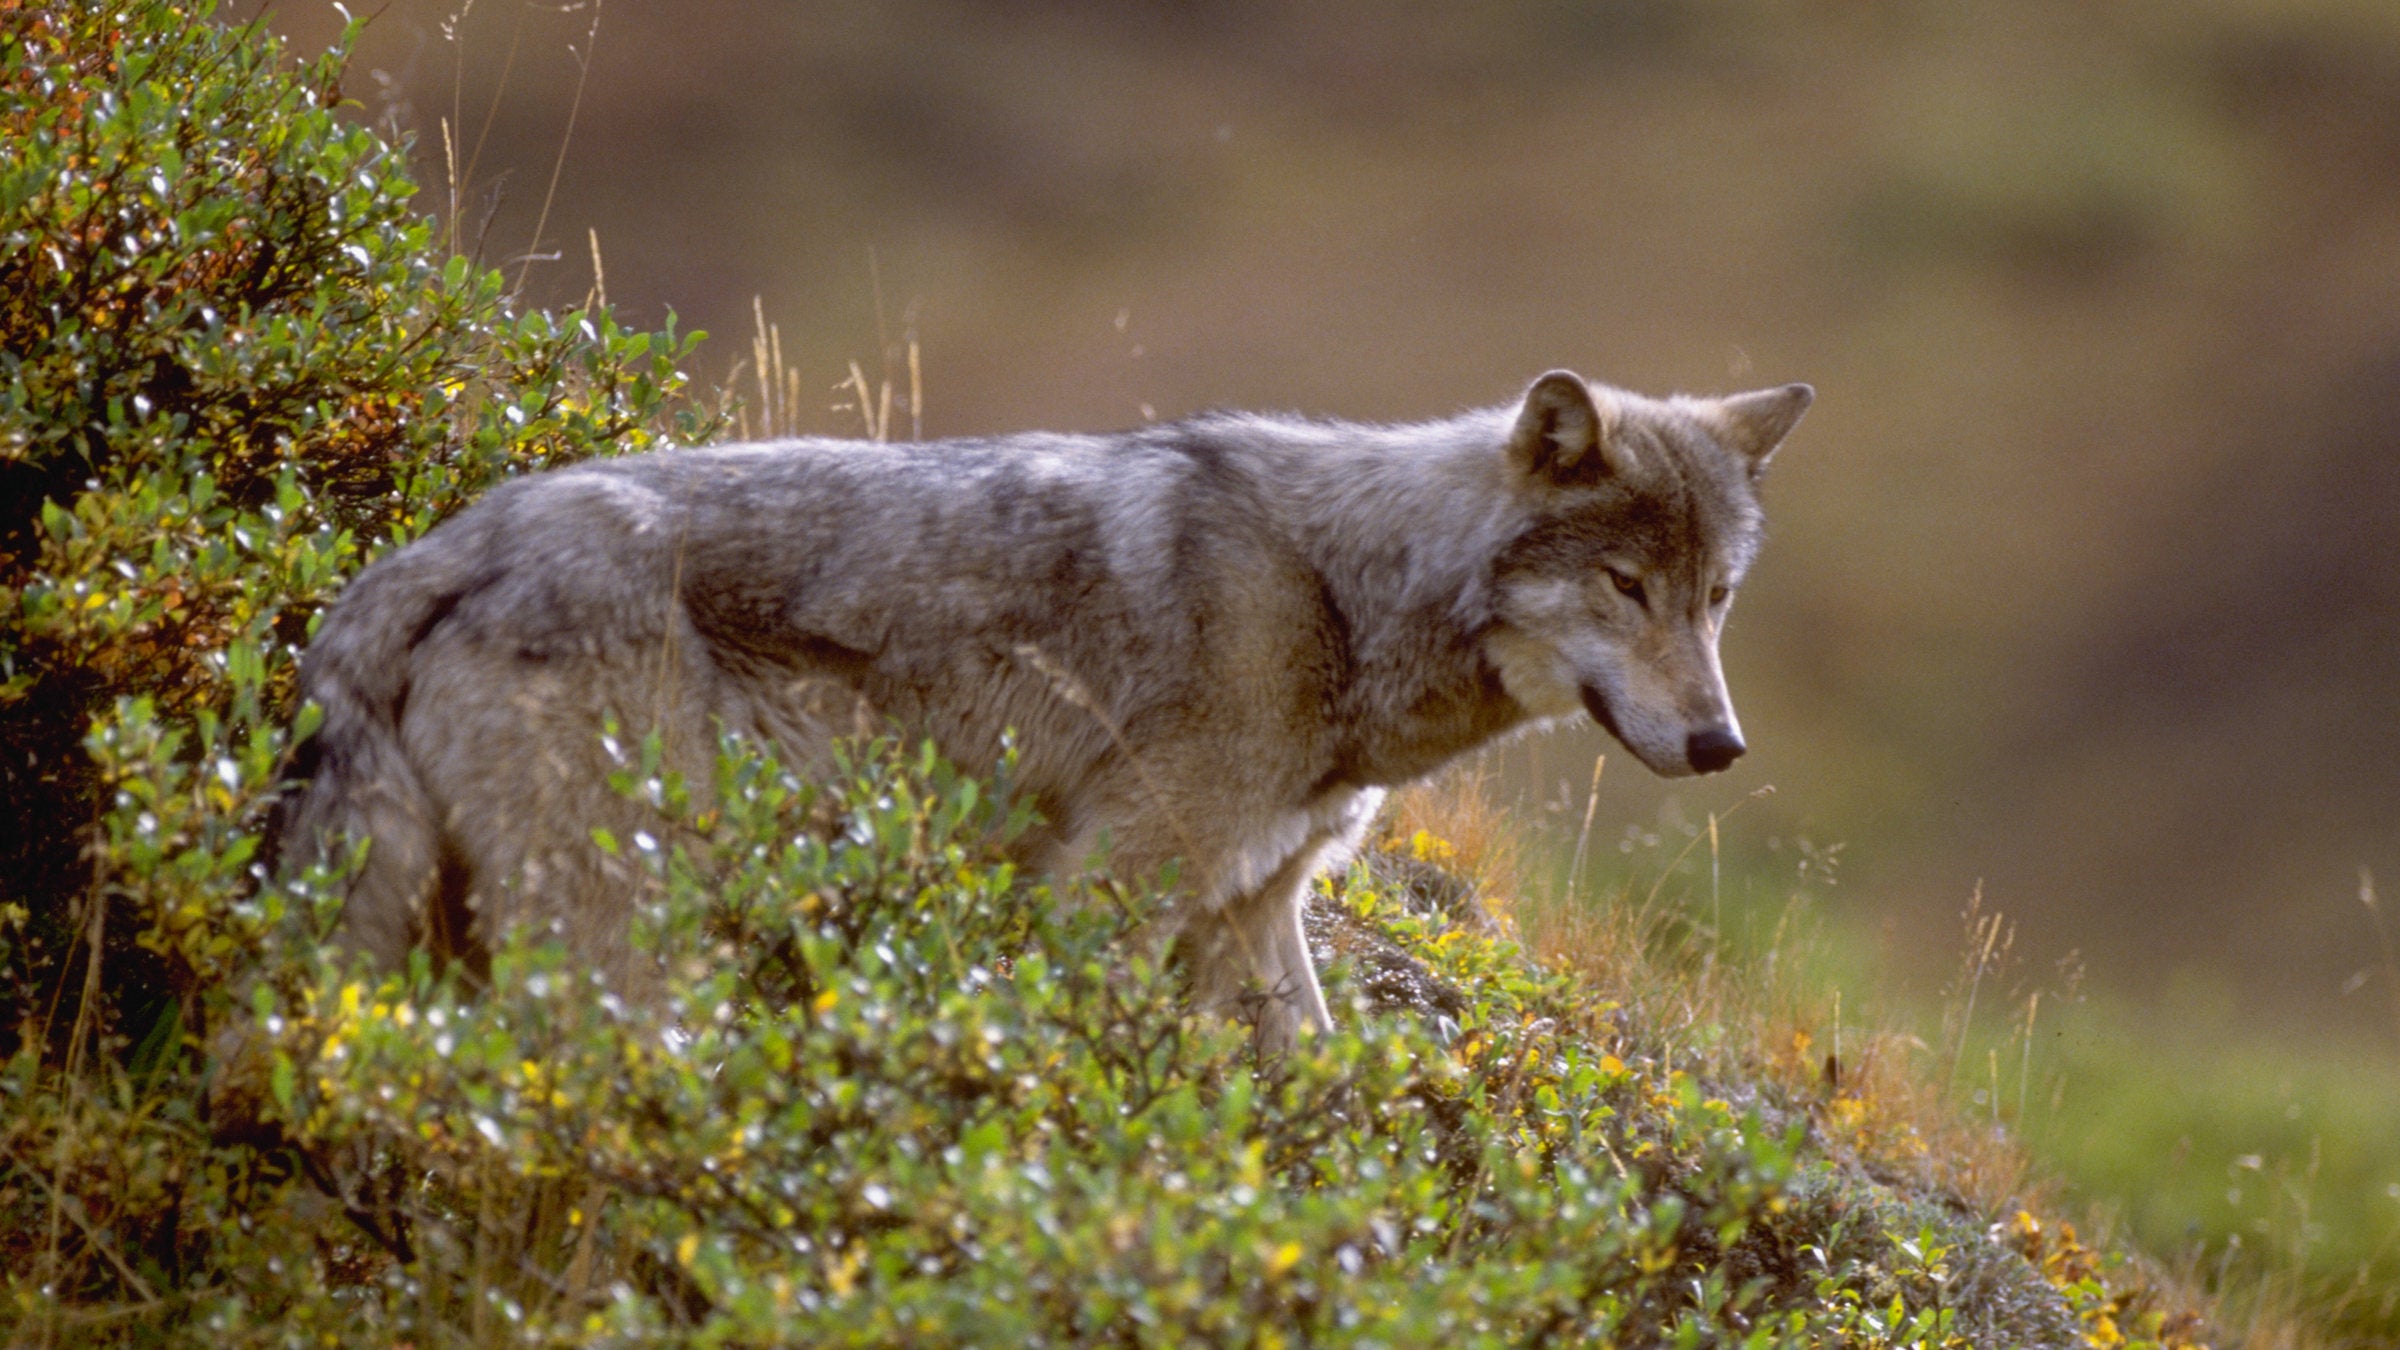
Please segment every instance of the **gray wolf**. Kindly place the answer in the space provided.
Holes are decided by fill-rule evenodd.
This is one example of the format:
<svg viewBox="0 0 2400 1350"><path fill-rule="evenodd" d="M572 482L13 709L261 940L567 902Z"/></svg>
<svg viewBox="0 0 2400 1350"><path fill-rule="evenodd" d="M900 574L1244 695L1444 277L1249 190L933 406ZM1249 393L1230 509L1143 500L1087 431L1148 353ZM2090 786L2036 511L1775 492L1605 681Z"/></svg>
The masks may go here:
<svg viewBox="0 0 2400 1350"><path fill-rule="evenodd" d="M649 980L627 937L641 876L592 842L595 826L629 839L644 810L610 789L602 726L661 735L669 762L705 785L721 728L770 743L791 763L821 763L833 738L895 724L972 772L991 769L1011 732L1044 823L1017 846L1031 866L1066 874L1107 841L1116 873L1146 878L1177 862L1176 921L1197 1005L1224 1010L1255 1002L1262 1047L1331 1023L1300 925L1305 888L1358 844L1384 792L1515 730L1585 711L1662 776L1723 770L1745 749L1718 661L1718 633L1760 541L1759 474L1814 397L1802 384L1720 398L1649 398L1553 371L1516 402L1430 422L1388 426L1222 412L1111 435L1030 434L890 446L807 439L660 452L563 468L511 482L358 576L331 609L303 663L302 692L323 708L312 773L290 819L305 859L345 839L371 841L351 881L337 940L395 966L419 943L462 949L524 923L544 924L622 988Z"/></svg>

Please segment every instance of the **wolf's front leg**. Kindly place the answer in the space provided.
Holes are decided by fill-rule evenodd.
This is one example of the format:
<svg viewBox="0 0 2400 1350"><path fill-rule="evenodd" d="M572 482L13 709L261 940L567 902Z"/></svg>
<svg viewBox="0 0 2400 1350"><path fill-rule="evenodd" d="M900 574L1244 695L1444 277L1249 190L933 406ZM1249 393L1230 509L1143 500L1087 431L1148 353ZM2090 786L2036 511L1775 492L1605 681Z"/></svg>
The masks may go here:
<svg viewBox="0 0 2400 1350"><path fill-rule="evenodd" d="M1330 1032L1332 1023L1302 925L1310 884L1326 867L1339 865L1354 852L1381 801L1382 792L1365 789L1322 804L1312 812L1301 841L1258 885L1222 901L1193 951L1194 999L1196 1006L1232 1014L1255 988L1263 1000L1257 1018L1258 1045L1263 1053L1274 1056L1292 1048L1302 1027Z"/></svg>
<svg viewBox="0 0 2400 1350"><path fill-rule="evenodd" d="M1214 911L1194 916L1185 933L1195 1008L1234 1018L1256 1002L1257 1043L1263 1055L1278 1055L1294 1047L1300 1027L1330 1031L1332 1022L1306 943L1301 921L1307 886L1330 839L1318 836L1292 855L1257 888L1227 898Z"/></svg>
<svg viewBox="0 0 2400 1350"><path fill-rule="evenodd" d="M1303 1024L1316 1033L1331 1032L1333 1025L1305 936L1304 911L1309 888L1319 870L1318 859L1312 859L1272 908L1263 902L1258 917L1258 940L1271 946L1271 955L1256 972L1267 997L1257 1021L1257 1044L1263 1056L1277 1056L1293 1048Z"/></svg>

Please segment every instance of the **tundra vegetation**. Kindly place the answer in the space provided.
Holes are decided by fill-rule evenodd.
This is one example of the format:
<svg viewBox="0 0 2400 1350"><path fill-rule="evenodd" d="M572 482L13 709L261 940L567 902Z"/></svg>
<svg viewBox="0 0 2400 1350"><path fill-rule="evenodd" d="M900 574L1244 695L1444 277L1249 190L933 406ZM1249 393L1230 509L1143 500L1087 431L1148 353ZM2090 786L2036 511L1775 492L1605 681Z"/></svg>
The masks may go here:
<svg viewBox="0 0 2400 1350"><path fill-rule="evenodd" d="M296 654L340 582L513 472L716 435L679 372L697 336L625 331L605 311L531 312L415 212L404 154L340 117L342 54L293 62L259 31L215 25L205 4L0 4L0 886L0 1339L8 1343L407 1343L1174 1344L2193 1345L2209 1333L2194 1302L2137 1257L2094 1247L2023 1199L2014 1156L1909 1077L1907 1054L1823 1043L1789 963L1740 954L1605 884L1577 904L1516 882L1505 834L1471 793L1417 794L1364 862L1313 900L1342 1029L1261 1064L1240 1027L1193 1016L1124 936L1155 904L1137 887L1062 892L998 860L1026 806L905 743L858 743L829 780L800 782L760 746L726 744L710 794L661 771L654 746L619 744L618 789L650 799L679 829L598 842L638 857L662 883L638 935L674 975L667 1007L626 1007L550 947L520 937L479 969L355 970L325 955L341 869L281 879L261 848L306 711L292 706Z"/></svg>

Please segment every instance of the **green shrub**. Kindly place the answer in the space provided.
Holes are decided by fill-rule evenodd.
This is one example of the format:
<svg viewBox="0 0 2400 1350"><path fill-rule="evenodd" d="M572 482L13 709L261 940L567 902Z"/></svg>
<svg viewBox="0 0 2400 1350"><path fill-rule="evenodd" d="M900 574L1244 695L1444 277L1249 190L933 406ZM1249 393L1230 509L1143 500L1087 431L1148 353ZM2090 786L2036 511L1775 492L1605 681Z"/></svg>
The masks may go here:
<svg viewBox="0 0 2400 1350"><path fill-rule="evenodd" d="M1240 1029L1183 1013L1170 978L1131 953L1144 902L1025 884L999 857L1010 822L978 784L887 743L867 747L825 783L795 781L770 760L729 752L694 846L608 839L645 857L665 884L642 934L674 974L666 1010L622 1007L553 948L505 945L473 998L426 970L375 985L334 968L258 1009L276 1044L271 1094L308 1187L287 1184L224 1251L220 1269L243 1280L210 1304L215 1330L337 1328L348 1338L420 1341L645 1339L669 1332L711 1342L829 1345L1619 1343L1941 1345L1958 1314L1941 1303L1950 1258L1931 1222L1887 1235L1869 1192L1794 1162L1804 1126L1769 1129L1659 1062L1600 1050L1607 1012L1487 938L1430 929L1358 877L1350 901L1450 974L1487 973L1451 1035L1353 1007L1345 1030L1261 1068ZM633 766L623 787L673 804L683 791ZM351 1219L329 1245L323 1194Z"/></svg>
<svg viewBox="0 0 2400 1350"><path fill-rule="evenodd" d="M207 919L242 881L290 714L294 654L340 580L381 550L409 540L506 473L655 441L674 427L668 409L690 339L624 332L605 314L515 313L498 273L446 255L410 202L404 153L338 118L340 54L288 69L272 40L211 22L208 4L63 5L0 0L0 402L0 885L12 903L6 966L21 998L53 1003L73 949L98 933L113 1001L80 1021L103 1036L141 1034L160 997L182 998L222 977L228 936ZM76 1017L22 1027L65 1051Z"/></svg>
<svg viewBox="0 0 2400 1350"><path fill-rule="evenodd" d="M224 1197L201 1172L219 1164L196 1142L200 1039L263 944L258 849L288 743L295 654L334 588L367 559L418 534L505 473L702 430L669 410L690 338L624 332L605 314L516 313L496 273L449 256L409 205L404 153L338 118L340 54L291 68L264 34L215 24L207 4L62 5L0 0L0 706L0 900L1 1098L0 1256L23 1298L127 1297L174 1284Z"/></svg>

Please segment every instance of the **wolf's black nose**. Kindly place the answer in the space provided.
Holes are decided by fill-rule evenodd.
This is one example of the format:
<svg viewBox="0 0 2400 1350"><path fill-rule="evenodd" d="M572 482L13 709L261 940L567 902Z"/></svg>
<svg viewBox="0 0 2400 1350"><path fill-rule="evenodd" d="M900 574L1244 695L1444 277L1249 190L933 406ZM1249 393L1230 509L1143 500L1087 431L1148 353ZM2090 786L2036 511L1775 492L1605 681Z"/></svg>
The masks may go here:
<svg viewBox="0 0 2400 1350"><path fill-rule="evenodd" d="M1724 727L1710 727L1692 734L1687 741L1687 757L1694 770L1701 773L1713 773L1725 769L1745 752L1746 746L1736 733Z"/></svg>

